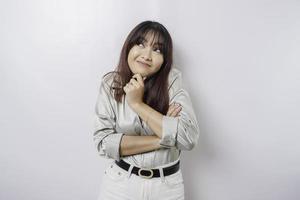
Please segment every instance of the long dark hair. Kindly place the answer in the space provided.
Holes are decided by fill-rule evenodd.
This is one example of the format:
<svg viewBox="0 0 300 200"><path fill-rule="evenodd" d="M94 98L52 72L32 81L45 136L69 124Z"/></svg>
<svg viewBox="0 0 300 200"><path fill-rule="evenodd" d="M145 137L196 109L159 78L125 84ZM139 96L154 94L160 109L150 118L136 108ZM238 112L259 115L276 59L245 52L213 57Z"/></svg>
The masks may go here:
<svg viewBox="0 0 300 200"><path fill-rule="evenodd" d="M129 67L127 60L129 51L132 47L140 42L149 33L153 34L154 38L153 41L158 40L158 42L162 44L161 49L163 56L164 60L160 70L151 76L147 78L144 82L144 92L143 101L148 105L157 111L165 115L167 113L169 106L168 81L168 76L171 69L172 64L173 60L173 48L172 39L169 33L165 27L161 24L157 22L153 21L144 21L136 26L129 34L126 39L122 48L118 65L115 70L104 75L105 76L110 73L113 73L113 81L110 88L114 97L117 102L121 102L126 93L124 92L123 87L129 82L133 75Z"/></svg>

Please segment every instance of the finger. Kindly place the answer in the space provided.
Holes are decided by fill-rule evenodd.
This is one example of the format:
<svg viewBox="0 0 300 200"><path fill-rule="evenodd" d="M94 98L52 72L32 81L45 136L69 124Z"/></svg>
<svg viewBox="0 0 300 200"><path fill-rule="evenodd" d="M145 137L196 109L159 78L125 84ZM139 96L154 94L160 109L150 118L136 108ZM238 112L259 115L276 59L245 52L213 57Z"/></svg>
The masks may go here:
<svg viewBox="0 0 300 200"><path fill-rule="evenodd" d="M136 78L138 82L141 86L144 86L144 82L142 76L139 74L135 74L134 73L133 78Z"/></svg>
<svg viewBox="0 0 300 200"><path fill-rule="evenodd" d="M130 91L131 90L133 86L132 87L131 83L127 83L125 87L126 87L127 91Z"/></svg>
<svg viewBox="0 0 300 200"><path fill-rule="evenodd" d="M144 81L143 77L139 74L135 74L131 77L134 78L140 85L144 85Z"/></svg>
<svg viewBox="0 0 300 200"><path fill-rule="evenodd" d="M126 94L127 92L127 86L124 86L123 89L125 92Z"/></svg>
<svg viewBox="0 0 300 200"><path fill-rule="evenodd" d="M137 79L136 81L133 77L130 81L130 83L134 86L138 88L140 85L137 81Z"/></svg>
<svg viewBox="0 0 300 200"><path fill-rule="evenodd" d="M170 112L173 108L174 110L175 104L173 103L169 105L167 113L171 113Z"/></svg>
<svg viewBox="0 0 300 200"><path fill-rule="evenodd" d="M169 108L167 112L167 116L171 116L172 110Z"/></svg>
<svg viewBox="0 0 300 200"><path fill-rule="evenodd" d="M176 116L178 116L182 109L182 107L178 107L175 112L176 112Z"/></svg>
<svg viewBox="0 0 300 200"><path fill-rule="evenodd" d="M168 116L173 117L174 117L174 113L172 112L168 114Z"/></svg>
<svg viewBox="0 0 300 200"><path fill-rule="evenodd" d="M173 105L170 106L168 112L169 115L172 116L174 115L174 111L175 112L177 107L173 104Z"/></svg>
<svg viewBox="0 0 300 200"><path fill-rule="evenodd" d="M182 107L180 106L174 106L176 107L172 110L171 115L175 117L176 116L177 116L182 109Z"/></svg>
<svg viewBox="0 0 300 200"><path fill-rule="evenodd" d="M178 113L179 113L180 109L176 108L171 112L171 116L175 117Z"/></svg>

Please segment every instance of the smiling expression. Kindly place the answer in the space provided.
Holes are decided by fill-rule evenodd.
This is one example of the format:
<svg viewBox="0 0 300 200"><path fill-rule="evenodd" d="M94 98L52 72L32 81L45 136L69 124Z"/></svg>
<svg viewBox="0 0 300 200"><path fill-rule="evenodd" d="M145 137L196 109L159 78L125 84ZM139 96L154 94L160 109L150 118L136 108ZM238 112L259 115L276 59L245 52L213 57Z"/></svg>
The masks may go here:
<svg viewBox="0 0 300 200"><path fill-rule="evenodd" d="M144 77L148 77L156 73L160 69L162 65L164 60L163 55L159 46L156 42L157 41L153 42L154 36L153 34L149 33L144 37L142 42L139 42L132 47L129 52L127 61L130 69L133 74L137 74L138 73L142 75Z"/></svg>

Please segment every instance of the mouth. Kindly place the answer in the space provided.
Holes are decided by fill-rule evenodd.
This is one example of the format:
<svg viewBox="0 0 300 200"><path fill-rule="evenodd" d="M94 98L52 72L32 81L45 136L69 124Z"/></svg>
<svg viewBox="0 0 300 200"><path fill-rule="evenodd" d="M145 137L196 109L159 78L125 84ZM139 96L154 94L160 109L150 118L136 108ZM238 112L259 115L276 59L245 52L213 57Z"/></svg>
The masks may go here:
<svg viewBox="0 0 300 200"><path fill-rule="evenodd" d="M139 61L136 62L143 66L148 68L149 66L150 68L150 65L146 63Z"/></svg>

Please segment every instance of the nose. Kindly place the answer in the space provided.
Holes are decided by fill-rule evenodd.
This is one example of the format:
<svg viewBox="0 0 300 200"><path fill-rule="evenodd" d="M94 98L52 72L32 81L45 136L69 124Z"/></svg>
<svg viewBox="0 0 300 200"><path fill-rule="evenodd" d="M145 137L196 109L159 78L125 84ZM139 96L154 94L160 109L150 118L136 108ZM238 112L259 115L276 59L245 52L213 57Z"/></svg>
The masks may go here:
<svg viewBox="0 0 300 200"><path fill-rule="evenodd" d="M142 58L146 60L147 61L152 61L151 54L151 48L145 48L142 55Z"/></svg>

